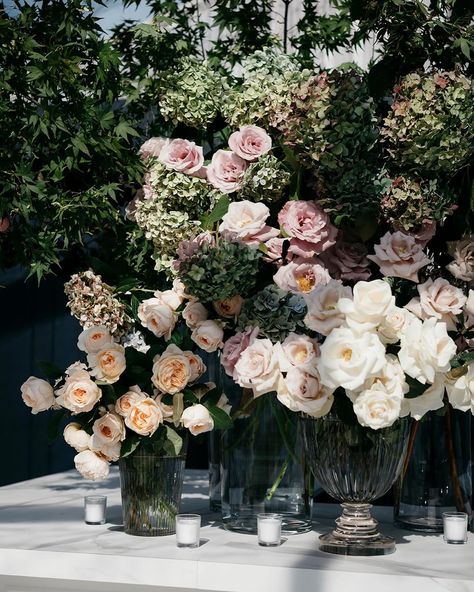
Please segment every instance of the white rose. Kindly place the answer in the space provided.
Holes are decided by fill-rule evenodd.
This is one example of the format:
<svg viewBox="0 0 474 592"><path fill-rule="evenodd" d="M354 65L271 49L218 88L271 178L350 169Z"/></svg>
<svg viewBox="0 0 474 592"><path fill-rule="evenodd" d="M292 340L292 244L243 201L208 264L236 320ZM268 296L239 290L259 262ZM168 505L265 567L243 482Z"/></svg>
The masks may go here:
<svg viewBox="0 0 474 592"><path fill-rule="evenodd" d="M24 403L31 408L31 413L34 414L50 409L55 403L54 391L51 385L45 380L31 376L25 381L21 387L21 393Z"/></svg>
<svg viewBox="0 0 474 592"><path fill-rule="evenodd" d="M180 348L173 344L170 344L161 356L154 356L152 371L152 382L159 391L165 393L174 394L183 390L190 381L194 371L191 367L190 359Z"/></svg>
<svg viewBox="0 0 474 592"><path fill-rule="evenodd" d="M223 347L223 340L224 332L221 325L215 321L211 320L206 320L198 323L192 333L191 338L200 348L209 353L215 352L218 349Z"/></svg>
<svg viewBox="0 0 474 592"><path fill-rule="evenodd" d="M132 407L129 413L125 418L125 424L132 430L140 435L149 436L155 432L163 421L163 414L161 409L157 402L148 396L147 398L139 401Z"/></svg>
<svg viewBox="0 0 474 592"><path fill-rule="evenodd" d="M398 355L402 367L406 374L422 383L433 383L437 372L447 372L450 368L450 361L456 353L456 345L447 332L445 323L439 322L433 317L422 322L416 318L411 321L401 340L401 347Z"/></svg>
<svg viewBox="0 0 474 592"><path fill-rule="evenodd" d="M393 395L386 392L382 385L379 382L370 389L362 391L358 396L353 405L354 411L361 425L375 430L391 426L400 417L401 407L401 398Z"/></svg>
<svg viewBox="0 0 474 592"><path fill-rule="evenodd" d="M96 377L100 383L111 384L117 382L126 367L125 350L123 346L115 343L112 343L95 353L88 354L87 358L89 366L92 368L91 375Z"/></svg>
<svg viewBox="0 0 474 592"><path fill-rule="evenodd" d="M241 354L234 368L234 374L237 383L241 386L252 389L255 396L266 394L264 393L275 391L281 376L278 359L278 353L274 348L272 342L268 339L255 339Z"/></svg>
<svg viewBox="0 0 474 592"><path fill-rule="evenodd" d="M83 351L89 354L92 353L96 353L107 345L113 342L113 339L108 329L102 325L94 326L82 331L78 338L77 346L79 350Z"/></svg>
<svg viewBox="0 0 474 592"><path fill-rule="evenodd" d="M445 389L445 375L439 372L435 377L433 382L421 396L410 398L404 398L402 402L402 407L401 416L411 415L415 420L419 420L429 411L434 411L442 408L444 404L443 400Z"/></svg>
<svg viewBox="0 0 474 592"><path fill-rule="evenodd" d="M163 303L167 305L174 311L181 305L184 299L182 295L178 292L172 289L173 290L160 291L156 291L153 296Z"/></svg>
<svg viewBox="0 0 474 592"><path fill-rule="evenodd" d="M183 351L184 356L187 358L190 366L191 374L188 382L193 382L205 373L206 369L206 366L200 356L190 351Z"/></svg>
<svg viewBox="0 0 474 592"><path fill-rule="evenodd" d="M197 404L185 409L182 414L181 421L184 427L190 431L192 435L196 435L214 430L214 422L207 408L200 404Z"/></svg>
<svg viewBox="0 0 474 592"><path fill-rule="evenodd" d="M277 392L277 397L281 403L294 412L303 412L314 417L321 417L329 412L334 399L331 390L321 384L319 375L310 374L296 367L290 370L284 379L280 380Z"/></svg>
<svg viewBox="0 0 474 592"><path fill-rule="evenodd" d="M115 404L115 410L120 416L124 417L128 415L131 409L137 402L147 398L148 395L140 390L139 386L132 386L125 394L118 398Z"/></svg>
<svg viewBox="0 0 474 592"><path fill-rule="evenodd" d="M92 381L88 372L83 370L77 370L66 379L64 385L56 392L57 396L56 403L76 414L91 411L94 406L101 398L102 392L95 382Z"/></svg>
<svg viewBox="0 0 474 592"><path fill-rule="evenodd" d="M461 376L457 377L453 377L451 373L448 373L446 380L446 389L449 400L454 409L458 409L462 411L470 411L474 415L474 364L469 364L467 368L467 372Z"/></svg>
<svg viewBox="0 0 474 592"><path fill-rule="evenodd" d="M304 299L307 305L308 312L304 320L307 327L323 335L327 336L333 329L342 325L345 320L345 316L341 311L339 307L339 302L341 298L350 299L352 293L351 288L343 285L341 281L331 280L325 285L319 284L309 293L304 295Z"/></svg>
<svg viewBox="0 0 474 592"><path fill-rule="evenodd" d="M380 339L384 344L393 344L398 342L404 334L414 316L413 314L404 308L394 307L381 322L377 327L377 332Z"/></svg>
<svg viewBox="0 0 474 592"><path fill-rule="evenodd" d="M92 451L100 455L100 457L109 462L113 462L118 461L120 457L121 447L121 443L120 441L112 443L109 443L103 440L98 439L93 436L91 439L90 448Z"/></svg>
<svg viewBox="0 0 474 592"><path fill-rule="evenodd" d="M182 316L185 321L187 326L192 329L195 329L198 324L203 321L207 320L209 314L207 310L204 305L199 302L195 301L189 301L183 309Z"/></svg>
<svg viewBox="0 0 474 592"><path fill-rule="evenodd" d="M126 435L125 426L122 419L117 413L108 412L96 420L95 421L92 428L93 433L92 440L92 444L93 448L101 442L111 445L124 440Z"/></svg>
<svg viewBox="0 0 474 592"><path fill-rule="evenodd" d="M347 327L340 327L333 330L321 346L321 355L318 362L318 368L322 383L331 389L341 388L355 390L362 386L366 379L377 374L385 364L385 349L376 334L368 332L360 334Z"/></svg>
<svg viewBox="0 0 474 592"><path fill-rule="evenodd" d="M395 298L392 294L391 288L389 284L382 280L375 280L371 281L360 281L353 287L353 300L342 298L339 302L339 308L346 316L346 322L349 327L355 330L362 332L376 328L392 310L395 305Z"/></svg>
<svg viewBox="0 0 474 592"><path fill-rule="evenodd" d="M176 315L170 306L158 298L152 298L142 302L138 308L137 314L142 326L147 328L157 337L163 337L167 340L169 340L176 323Z"/></svg>
<svg viewBox="0 0 474 592"><path fill-rule="evenodd" d="M90 450L84 450L77 454L74 459L75 466L78 471L84 478L95 481L98 480L103 480L107 478L109 474L109 463L103 459L94 452Z"/></svg>
<svg viewBox="0 0 474 592"><path fill-rule="evenodd" d="M305 335L296 334L292 332L286 338L277 349L279 356L280 369L284 372L290 371L293 367L297 367L313 375L318 375L316 362L320 353L318 341Z"/></svg>
<svg viewBox="0 0 474 592"><path fill-rule="evenodd" d="M348 390L346 392L347 396L354 402L361 391L369 390L377 385L390 395L402 399L404 395L409 392L409 386L406 381L404 372L397 357L392 354L386 354L385 358L386 362L378 373L368 378L360 388L354 391Z"/></svg>
<svg viewBox="0 0 474 592"><path fill-rule="evenodd" d="M63 433L64 438L67 444L79 452L89 449L90 445L91 437L88 433L84 431L79 423L73 422L65 426Z"/></svg>

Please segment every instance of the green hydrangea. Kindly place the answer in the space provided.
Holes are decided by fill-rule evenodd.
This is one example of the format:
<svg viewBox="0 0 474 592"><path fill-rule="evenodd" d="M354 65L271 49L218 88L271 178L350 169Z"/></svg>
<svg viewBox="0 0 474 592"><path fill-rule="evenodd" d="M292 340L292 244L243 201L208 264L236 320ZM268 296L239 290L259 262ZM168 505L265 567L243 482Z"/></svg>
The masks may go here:
<svg viewBox="0 0 474 592"><path fill-rule="evenodd" d="M183 210L192 218L200 218L213 207L222 194L213 188L206 180L175 171L169 168L160 162L155 162L152 167L149 174L149 184L153 189L155 195L153 199L163 207L168 210Z"/></svg>
<svg viewBox="0 0 474 592"><path fill-rule="evenodd" d="M307 310L304 300L300 295L292 294L281 289L274 285L266 287L251 298L245 300L243 307L238 319L238 329L242 331L248 326L259 327L259 334L271 339L274 343L284 340L290 332L301 331L306 332L304 320Z"/></svg>
<svg viewBox="0 0 474 592"><path fill-rule="evenodd" d="M227 85L225 79L217 72L210 67L206 61L200 61L192 57L181 59L178 69L171 71L164 75L161 84L162 91L160 97L160 109L163 116L166 120L172 120L175 124L180 123L196 128L207 127L216 117L219 113Z"/></svg>
<svg viewBox="0 0 474 592"><path fill-rule="evenodd" d="M259 250L248 246L242 243L221 239L218 245L212 245L207 242L200 244L196 253L180 263L178 274L186 288L187 293L197 298L203 303L226 299L236 295L245 296L254 289L257 278L258 265L261 254Z"/></svg>
<svg viewBox="0 0 474 592"><path fill-rule="evenodd" d="M265 202L277 201L282 197L283 193L290 183L290 173L286 170L278 159L272 155L266 155L259 158L259 160L249 166L245 173L239 195L239 199L247 199L254 202L265 200Z"/></svg>
<svg viewBox="0 0 474 592"><path fill-rule="evenodd" d="M428 220L441 221L450 213L456 201L455 196L439 190L437 180L415 180L401 176L392 179L387 177L382 178L380 182L382 188L381 211L383 218L395 228L409 231L420 226Z"/></svg>
<svg viewBox="0 0 474 592"><path fill-rule="evenodd" d="M381 133L390 154L399 167L421 171L446 172L452 175L460 169L474 152L474 82L462 74L452 71L421 74L414 73L407 75L395 89L390 113L385 120Z"/></svg>

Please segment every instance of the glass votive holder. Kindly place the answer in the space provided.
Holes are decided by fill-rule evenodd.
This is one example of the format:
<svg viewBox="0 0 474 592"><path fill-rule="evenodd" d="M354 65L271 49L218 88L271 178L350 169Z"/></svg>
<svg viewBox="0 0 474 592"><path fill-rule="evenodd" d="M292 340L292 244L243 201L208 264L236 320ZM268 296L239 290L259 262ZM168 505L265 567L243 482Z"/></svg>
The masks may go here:
<svg viewBox="0 0 474 592"><path fill-rule="evenodd" d="M443 537L445 542L449 544L463 544L467 542L467 535L468 515L463 512L443 512Z"/></svg>
<svg viewBox="0 0 474 592"><path fill-rule="evenodd" d="M84 497L84 501L85 523L91 525L98 525L105 524L106 520L106 507L107 497L100 495L90 495Z"/></svg>
<svg viewBox="0 0 474 592"><path fill-rule="evenodd" d="M281 544L281 535L282 517L280 514L270 513L257 514L258 544L262 546L269 546L267 547L278 546Z"/></svg>
<svg viewBox="0 0 474 592"><path fill-rule="evenodd" d="M178 514L176 517L176 542L178 547L183 548L194 548L199 547L200 542L200 538L201 516L197 514Z"/></svg>

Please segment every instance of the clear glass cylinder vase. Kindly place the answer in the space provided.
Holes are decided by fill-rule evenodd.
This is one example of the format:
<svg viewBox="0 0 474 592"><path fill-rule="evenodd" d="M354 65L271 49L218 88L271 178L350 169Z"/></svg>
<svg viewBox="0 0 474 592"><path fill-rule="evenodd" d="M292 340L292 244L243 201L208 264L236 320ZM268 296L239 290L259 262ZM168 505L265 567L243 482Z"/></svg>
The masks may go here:
<svg viewBox="0 0 474 592"><path fill-rule="evenodd" d="M330 553L348 555L383 555L391 553L395 550L395 540L379 532L377 521L371 515L371 502L385 494L393 484L402 468L407 447L410 421L406 418L397 420L392 426L377 430L362 427L358 424L346 423L331 413L319 419L307 417L302 418L305 444L314 476L326 492L339 501L343 509L342 515L336 520L336 528L331 532L320 536L320 549Z"/></svg>
<svg viewBox="0 0 474 592"><path fill-rule="evenodd" d="M470 521L472 517L472 472L471 449L471 414L452 409L448 404L443 409L429 412L418 421L413 423L410 435L409 448L406 461L395 489L394 519L397 526L411 530L423 532L443 532L443 512L467 512Z"/></svg>
<svg viewBox="0 0 474 592"><path fill-rule="evenodd" d="M119 460L123 520L125 533L138 536L161 536L175 533L175 518L179 510L184 474L186 455L186 448L184 443L182 452L177 456L169 456L139 451Z"/></svg>
<svg viewBox="0 0 474 592"><path fill-rule="evenodd" d="M233 531L253 533L257 532L257 515L261 513L277 513L283 515L282 532L287 535L310 531L312 525L311 521L313 481L307 462L297 415L290 411L279 402L273 392L254 399L252 393L235 385L228 377L224 381L224 391L232 405L233 427L222 434L221 445L222 513L225 527Z"/></svg>

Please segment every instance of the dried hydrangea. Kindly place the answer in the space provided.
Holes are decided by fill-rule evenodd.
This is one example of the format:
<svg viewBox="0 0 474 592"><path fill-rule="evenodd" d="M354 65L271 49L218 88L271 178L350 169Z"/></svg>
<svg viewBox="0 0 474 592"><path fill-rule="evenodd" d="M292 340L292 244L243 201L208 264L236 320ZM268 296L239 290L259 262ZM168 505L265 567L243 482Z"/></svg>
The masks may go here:
<svg viewBox="0 0 474 592"><path fill-rule="evenodd" d="M394 229L409 231L419 227L428 221L441 221L451 212L455 201L455 196L439 190L437 180L414 180L404 176L399 176L393 179L386 177L381 179L382 192L381 205L381 215Z"/></svg>
<svg viewBox="0 0 474 592"><path fill-rule="evenodd" d="M272 155L266 155L261 157L255 162L250 164L245 173L239 195L239 199L246 199L255 202L265 200L265 202L278 201L282 196L289 184L291 175L284 167L278 159Z"/></svg>
<svg viewBox="0 0 474 592"><path fill-rule="evenodd" d="M245 300L242 310L238 318L238 330L242 331L249 327L259 327L259 335L267 337L275 343L284 340L290 332L305 332L304 318L308 309L302 296L284 291L273 285L266 287L251 298Z"/></svg>
<svg viewBox="0 0 474 592"><path fill-rule="evenodd" d="M413 169L437 172L443 171L453 174L462 167L474 152L474 82L462 74L454 71L440 72L420 74L414 73L407 75L395 89L390 113L385 120L381 132L390 154L399 166Z"/></svg>
<svg viewBox="0 0 474 592"><path fill-rule="evenodd" d="M77 318L82 327L87 328L96 325L104 325L114 337L120 337L129 327L131 320L125 312L125 306L114 295L113 288L103 282L101 276L94 274L91 270L73 275L63 288L68 299L67 306L71 309L71 314Z"/></svg>
<svg viewBox="0 0 474 592"><path fill-rule="evenodd" d="M177 70L171 71L164 75L161 84L160 107L161 113L166 120L172 120L175 124L180 123L196 128L207 127L216 117L220 112L222 102L227 87L225 79L217 72L210 67L206 61L200 61L192 57L182 59Z"/></svg>
<svg viewBox="0 0 474 592"><path fill-rule="evenodd" d="M242 243L221 239L217 245L204 241L197 247L194 254L186 258L179 263L178 274L186 289L186 293L196 298L202 302L220 301L237 295L244 296L254 289L257 278L258 264L262 255L259 250Z"/></svg>

